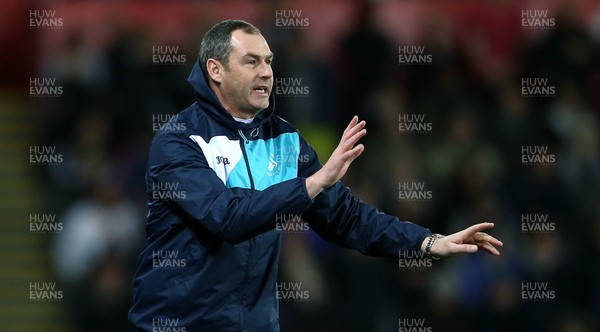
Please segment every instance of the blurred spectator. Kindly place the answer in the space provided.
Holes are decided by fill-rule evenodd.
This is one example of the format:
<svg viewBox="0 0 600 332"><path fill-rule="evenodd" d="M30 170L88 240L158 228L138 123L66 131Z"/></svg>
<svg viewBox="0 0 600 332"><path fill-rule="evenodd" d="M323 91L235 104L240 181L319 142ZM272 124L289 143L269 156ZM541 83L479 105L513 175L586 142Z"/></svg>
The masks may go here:
<svg viewBox="0 0 600 332"><path fill-rule="evenodd" d="M372 118L365 97L371 94L374 89L378 88L378 84L386 75L385 71L391 64L389 59L394 59L393 50L389 42L382 33L377 30L376 23L375 6L373 2L366 0L360 0L357 10L357 17L350 32L341 40L340 51L343 66L338 68L343 88L342 94L343 98L340 102L342 118L338 119L342 125L344 120L354 114L369 122Z"/></svg>
<svg viewBox="0 0 600 332"><path fill-rule="evenodd" d="M130 306L132 269L135 258L142 245L144 236L143 216L134 203L124 196L121 180L115 170L109 171L106 166L98 168L90 195L80 199L67 208L62 219L64 231L58 234L53 245L53 257L56 270L68 293L66 297L72 309L73 329L77 331L129 331L128 324L125 313Z"/></svg>

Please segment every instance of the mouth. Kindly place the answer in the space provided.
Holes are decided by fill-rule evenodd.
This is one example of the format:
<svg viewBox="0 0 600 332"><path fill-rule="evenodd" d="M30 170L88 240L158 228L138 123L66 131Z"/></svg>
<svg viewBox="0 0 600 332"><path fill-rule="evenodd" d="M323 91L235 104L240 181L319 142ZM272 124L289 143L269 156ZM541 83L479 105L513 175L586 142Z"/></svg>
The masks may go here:
<svg viewBox="0 0 600 332"><path fill-rule="evenodd" d="M269 94L269 90L268 86L264 85L260 85L255 87L254 86L253 91L256 93L263 96L268 96Z"/></svg>

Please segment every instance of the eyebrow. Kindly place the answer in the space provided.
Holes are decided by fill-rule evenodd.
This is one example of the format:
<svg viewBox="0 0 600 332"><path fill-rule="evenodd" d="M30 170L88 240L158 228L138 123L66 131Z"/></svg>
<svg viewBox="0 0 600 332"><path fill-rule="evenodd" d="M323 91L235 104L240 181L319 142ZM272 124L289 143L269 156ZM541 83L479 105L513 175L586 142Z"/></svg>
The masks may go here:
<svg viewBox="0 0 600 332"><path fill-rule="evenodd" d="M258 54L252 53L247 53L242 56L245 57L249 57L257 59L265 58L266 59L273 59L274 55L271 51L264 56L264 57Z"/></svg>

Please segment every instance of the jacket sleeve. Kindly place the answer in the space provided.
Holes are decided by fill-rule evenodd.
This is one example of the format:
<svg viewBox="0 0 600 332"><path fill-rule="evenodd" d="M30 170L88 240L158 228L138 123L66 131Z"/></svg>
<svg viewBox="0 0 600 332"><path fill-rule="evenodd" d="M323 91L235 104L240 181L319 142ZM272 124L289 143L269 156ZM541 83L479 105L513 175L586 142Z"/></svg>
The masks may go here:
<svg viewBox="0 0 600 332"><path fill-rule="evenodd" d="M147 189L151 195L153 188L165 190L154 184L161 184L175 188L180 195L161 195L166 199L150 200L150 214L155 213L155 219L149 216L148 226L152 229L151 223L178 223L163 217L173 210L212 234L220 240L232 243L240 243L274 228L277 213L302 213L313 203L306 190L305 179L296 178L271 186L263 191L241 188L227 188L212 169L208 165L200 147L184 134L171 131L156 134L150 149L147 179ZM172 225L158 225L161 230Z"/></svg>
<svg viewBox="0 0 600 332"><path fill-rule="evenodd" d="M315 231L326 240L334 242L344 247L358 250L364 254L375 256L398 257L399 252L418 251L425 237L431 234L430 230L406 221L401 221L396 217L379 212L374 206L365 203L352 195L349 188L339 181L331 187L324 190L314 198L314 204L303 214L303 219L308 222ZM302 164L300 168L300 176L307 177L313 174L322 167L314 150L301 138L301 151L307 162Z"/></svg>

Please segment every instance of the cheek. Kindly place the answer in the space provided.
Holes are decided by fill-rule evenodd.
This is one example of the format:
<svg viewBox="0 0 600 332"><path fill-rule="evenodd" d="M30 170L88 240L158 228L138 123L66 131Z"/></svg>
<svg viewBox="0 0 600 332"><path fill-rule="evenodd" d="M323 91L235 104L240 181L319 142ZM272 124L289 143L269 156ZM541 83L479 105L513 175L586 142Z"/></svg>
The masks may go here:
<svg viewBox="0 0 600 332"><path fill-rule="evenodd" d="M244 77L240 75L241 76L234 77L232 83L234 85L234 89L240 93L245 94L250 90L251 90L251 84L247 83L247 81Z"/></svg>
<svg viewBox="0 0 600 332"><path fill-rule="evenodd" d="M232 95L233 98L238 99L246 99L249 94L248 88L243 84L239 81L238 80L234 81L230 82L229 90Z"/></svg>
<svg viewBox="0 0 600 332"><path fill-rule="evenodd" d="M249 98L252 94L252 88L254 83L253 76L245 71L236 69L232 69L230 73L228 73L228 89L230 93L235 94L235 98L241 99L245 99Z"/></svg>

